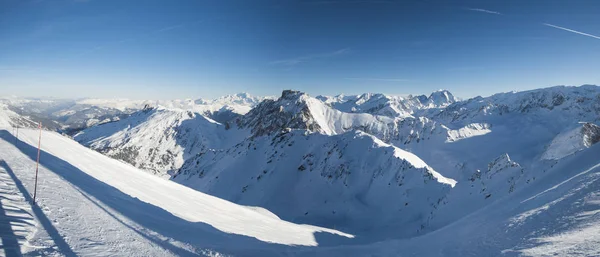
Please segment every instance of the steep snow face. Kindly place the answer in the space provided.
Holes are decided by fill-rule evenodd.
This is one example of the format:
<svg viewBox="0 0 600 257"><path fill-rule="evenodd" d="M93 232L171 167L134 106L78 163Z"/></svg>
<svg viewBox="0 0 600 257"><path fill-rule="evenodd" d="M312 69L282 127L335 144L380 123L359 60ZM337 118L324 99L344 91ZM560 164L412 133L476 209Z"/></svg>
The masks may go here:
<svg viewBox="0 0 600 257"><path fill-rule="evenodd" d="M583 125L566 131L556 136L543 154L541 158L547 160L558 160L582 150L588 148L592 145L600 141L600 127L591 123L584 123Z"/></svg>
<svg viewBox="0 0 600 257"><path fill-rule="evenodd" d="M228 147L240 141L248 135L244 131L236 130L226 131L226 127L199 114L189 111L159 108L140 111L125 119L92 127L82 131L73 138L83 144L114 158L122 160L142 169L147 170L162 176L167 176L170 171L178 169L188 157L207 149Z"/></svg>
<svg viewBox="0 0 600 257"><path fill-rule="evenodd" d="M486 123L472 123L459 129L455 130L448 130L448 136L446 142L453 142L464 139L476 136L481 136L487 134L491 132L491 125Z"/></svg>
<svg viewBox="0 0 600 257"><path fill-rule="evenodd" d="M360 96L358 95L352 95L338 94L340 95L332 96L326 96L322 95L316 96L317 99L323 102L328 105L333 106L350 101L355 101Z"/></svg>
<svg viewBox="0 0 600 257"><path fill-rule="evenodd" d="M435 92L434 92L428 97L426 102L425 103L428 107L433 108L445 107L455 102L456 102L456 98L447 90L439 90Z"/></svg>
<svg viewBox="0 0 600 257"><path fill-rule="evenodd" d="M212 150L199 153L196 157L190 158L172 179L195 189L242 204L257 205L267 208L286 220L346 229L350 231L364 231L387 227L398 229L396 236L406 236L415 234L427 224L429 212L441 204L446 194L456 182L439 174L416 156L384 142L363 132L352 132L331 136L299 130L291 130L271 136L265 136L247 140L227 150L217 151Z"/></svg>

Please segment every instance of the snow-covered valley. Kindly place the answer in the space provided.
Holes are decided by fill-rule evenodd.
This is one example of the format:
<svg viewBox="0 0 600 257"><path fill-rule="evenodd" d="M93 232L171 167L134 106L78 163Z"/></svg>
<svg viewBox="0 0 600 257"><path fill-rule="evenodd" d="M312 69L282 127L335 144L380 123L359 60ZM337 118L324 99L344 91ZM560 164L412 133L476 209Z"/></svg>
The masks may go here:
<svg viewBox="0 0 600 257"><path fill-rule="evenodd" d="M3 240L25 255L115 255L160 256L166 255L303 256L497 256L600 255L600 180L600 87L588 85L577 87L555 87L460 100L444 89L428 95L402 97L373 94L312 97L302 92L286 90L277 98L239 94L211 100L138 102L94 99L81 100L65 109L28 100L7 99L0 103L2 205L5 210ZM88 112L90 108L102 114L81 116L71 136L43 131L38 204L30 205L38 132L32 128L44 113L62 113L43 117L45 129L66 132L65 118ZM76 109L85 104L87 112Z"/></svg>

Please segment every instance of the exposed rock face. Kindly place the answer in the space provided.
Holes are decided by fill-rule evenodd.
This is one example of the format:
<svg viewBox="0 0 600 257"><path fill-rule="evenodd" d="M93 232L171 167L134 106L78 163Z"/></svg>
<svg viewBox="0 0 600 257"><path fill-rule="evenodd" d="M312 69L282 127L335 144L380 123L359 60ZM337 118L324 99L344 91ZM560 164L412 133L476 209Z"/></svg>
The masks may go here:
<svg viewBox="0 0 600 257"><path fill-rule="evenodd" d="M588 147L600 141L600 126L590 123L585 123L582 128L582 133L584 137L584 144Z"/></svg>
<svg viewBox="0 0 600 257"><path fill-rule="evenodd" d="M471 183L480 185L479 193L486 199L498 194L502 195L507 193L511 193L515 190L518 183L524 175L524 169L518 163L511 160L508 154L502 154L488 164L488 169L484 171L476 171L469 179Z"/></svg>
<svg viewBox="0 0 600 257"><path fill-rule="evenodd" d="M268 99L263 101L246 115L237 120L237 125L241 128L250 128L252 132L253 136L260 136L270 134L289 128L307 130L313 132L322 132L320 125L316 121L310 111L307 102L308 95L298 91L288 90L284 90L280 98L276 100L272 100Z"/></svg>

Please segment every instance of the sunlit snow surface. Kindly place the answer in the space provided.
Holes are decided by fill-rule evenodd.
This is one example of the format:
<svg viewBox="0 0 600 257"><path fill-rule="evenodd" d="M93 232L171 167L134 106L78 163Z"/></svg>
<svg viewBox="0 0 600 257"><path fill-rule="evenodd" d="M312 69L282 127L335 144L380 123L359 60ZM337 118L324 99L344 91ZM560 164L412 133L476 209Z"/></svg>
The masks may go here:
<svg viewBox="0 0 600 257"><path fill-rule="evenodd" d="M78 136L97 146L115 146L114 150L127 150L121 146L148 147L141 157L142 163L167 164L159 169L173 174L172 183L80 146L70 139L48 132L43 133L38 207L28 205L32 187L37 131L21 129L20 141L11 136L14 131L7 127L0 138L0 159L5 160L0 177L1 200L12 229L1 231L10 246L20 245L21 252L31 255L95 255L99 254L157 256L169 255L310 256L589 256L599 255L598 228L600 224L600 146L597 133L580 134L585 126L596 128L600 106L600 88L592 86L558 87L456 101L446 90L427 96L400 98L376 94L314 98L298 92L288 92L289 97L267 104L235 121L222 123L195 111L173 106L149 110L119 121L92 127ZM32 125L28 120L6 110L1 118ZM154 161L149 153L154 151L174 158L163 163ZM246 104L245 95L236 95L222 101ZM220 197L231 202L204 194L199 191ZM8 127L15 122L2 122Z"/></svg>
<svg viewBox="0 0 600 257"><path fill-rule="evenodd" d="M180 244L193 252L203 247L212 248L222 248L226 245L243 242L246 246L250 245L247 239L228 236L228 233L275 244L317 246L316 233L327 233L352 239L353 235L331 229L296 224L284 221L262 208L241 206L197 191L139 170L129 165L110 158L80 145L76 142L53 132L43 131L42 136L42 149L38 203L47 219L54 220L54 226L74 252L83 255L91 255L99 251L118 252L120 246L109 243L120 240L127 242L134 240L149 241L144 237L156 237L175 245ZM18 142L6 129L1 131L0 147L5 165L3 174L7 175L6 166L23 182L30 193L33 189L30 180L34 162L38 130L20 129ZM83 246L86 240L98 240L93 250ZM151 241L130 247L150 247ZM20 201L21 206L27 206L27 201ZM89 233L95 234L94 239L88 238ZM36 233L30 233L29 237L38 237ZM9 191L1 193L6 198ZM45 242L54 240L52 235ZM45 230L39 224L36 229ZM133 239L122 236L133 235Z"/></svg>

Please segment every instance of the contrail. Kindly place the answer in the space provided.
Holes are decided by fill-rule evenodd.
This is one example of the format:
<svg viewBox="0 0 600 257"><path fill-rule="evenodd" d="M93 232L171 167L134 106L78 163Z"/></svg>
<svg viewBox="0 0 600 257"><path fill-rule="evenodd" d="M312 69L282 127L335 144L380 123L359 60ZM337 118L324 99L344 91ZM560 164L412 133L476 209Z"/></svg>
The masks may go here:
<svg viewBox="0 0 600 257"><path fill-rule="evenodd" d="M297 57L295 58L280 60L270 62L270 64L275 65L293 66L302 63L315 59L319 59L338 56L338 55L342 55L347 53L350 52L350 48L344 48L336 51L325 53L315 54Z"/></svg>
<svg viewBox="0 0 600 257"><path fill-rule="evenodd" d="M502 13L479 8L464 8L467 10L471 11L487 13L492 14L501 15Z"/></svg>
<svg viewBox="0 0 600 257"><path fill-rule="evenodd" d="M368 78L352 77L344 78L344 79L349 80L357 80L374 81L393 82L408 82L411 80L405 79L387 78Z"/></svg>
<svg viewBox="0 0 600 257"><path fill-rule="evenodd" d="M542 23L543 25L559 29L574 33L590 37L597 39L600 39L600 37L598 36L593 35L578 31L562 27L546 23Z"/></svg>

